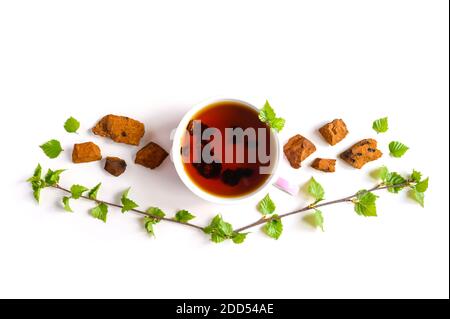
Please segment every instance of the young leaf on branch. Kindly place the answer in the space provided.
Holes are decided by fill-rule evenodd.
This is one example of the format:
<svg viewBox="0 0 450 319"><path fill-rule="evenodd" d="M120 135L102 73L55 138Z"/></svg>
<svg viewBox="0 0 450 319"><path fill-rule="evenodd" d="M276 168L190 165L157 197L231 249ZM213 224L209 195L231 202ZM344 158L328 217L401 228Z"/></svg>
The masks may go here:
<svg viewBox="0 0 450 319"><path fill-rule="evenodd" d="M377 216L376 201L378 197L378 196L374 195L373 193L366 190L362 190L357 193L356 198L354 201L354 209L357 214L361 216L370 217L372 217Z"/></svg>
<svg viewBox="0 0 450 319"><path fill-rule="evenodd" d="M203 231L211 236L211 241L215 243L219 243L224 241L230 239L236 244L243 243L246 238L247 233L238 233L234 232L231 224L226 222L222 219L221 215L216 215L207 227L205 227Z"/></svg>
<svg viewBox="0 0 450 319"><path fill-rule="evenodd" d="M150 219L155 223L159 223L162 217L163 219L166 215L160 208L156 207L149 207L146 212L152 216L146 216Z"/></svg>
<svg viewBox="0 0 450 319"><path fill-rule="evenodd" d="M265 104L259 113L259 117L260 121L265 123L270 127L278 132L280 132L284 127L285 123L285 119L278 117L276 117L276 113L267 100L266 100Z"/></svg>
<svg viewBox="0 0 450 319"><path fill-rule="evenodd" d="M34 171L33 175L26 181L31 184L33 192L33 196L38 203L39 203L41 191L44 188L56 185L59 181L60 175L65 170L58 170L54 171L49 169L44 178L42 178L42 168L40 164L38 164Z"/></svg>
<svg viewBox="0 0 450 319"><path fill-rule="evenodd" d="M72 208L70 206L70 197L66 196L65 195L62 199L63 206L65 211L69 212L73 212Z"/></svg>
<svg viewBox="0 0 450 319"><path fill-rule="evenodd" d="M88 198L93 200L97 199L98 192L101 186L101 183L98 184L90 190L89 190L88 194Z"/></svg>
<svg viewBox="0 0 450 319"><path fill-rule="evenodd" d="M278 215L274 215L264 226L263 229L266 234L270 237L275 239L278 240L282 233L283 229L283 225L281 220Z"/></svg>
<svg viewBox="0 0 450 319"><path fill-rule="evenodd" d="M387 167L383 166L378 171L378 175L381 180L382 180L383 184L383 185L388 186L388 191L392 193L397 193L405 187L406 185L407 180L399 174L396 172L390 172Z"/></svg>
<svg viewBox="0 0 450 319"><path fill-rule="evenodd" d="M314 205L323 200L324 200L324 197L325 193L323 188L320 183L318 183L312 176L311 178L308 185L308 193L315 199L315 203L312 205Z"/></svg>
<svg viewBox="0 0 450 319"><path fill-rule="evenodd" d="M258 211L263 215L269 215L275 212L276 207L275 203L271 199L269 194L268 194L258 203L257 207Z"/></svg>
<svg viewBox="0 0 450 319"><path fill-rule="evenodd" d="M314 212L303 217L303 221L304 221L311 226L322 230L323 233L324 231L324 219L323 215L321 211L317 209L314 209Z"/></svg>
<svg viewBox="0 0 450 319"><path fill-rule="evenodd" d="M177 212L174 218L177 221L182 223L186 223L195 218L195 216L190 213L186 210L181 210Z"/></svg>
<svg viewBox="0 0 450 319"><path fill-rule="evenodd" d="M387 167L385 166L383 166L379 168L373 174L375 178L379 178L380 179L385 183L388 177L389 171Z"/></svg>
<svg viewBox="0 0 450 319"><path fill-rule="evenodd" d="M164 218L166 214L159 208L157 207L150 207L146 212L153 216L145 216L144 219L144 225L146 230L149 235L154 236L155 236L154 229L154 225L160 222L161 220L160 218ZM159 218L155 218L155 217L159 217Z"/></svg>
<svg viewBox="0 0 450 319"><path fill-rule="evenodd" d="M428 188L429 178L427 178L417 183L414 188L419 192L424 193Z"/></svg>
<svg viewBox="0 0 450 319"><path fill-rule="evenodd" d="M402 190L405 186L396 186L399 185L403 185L406 183L406 179L399 174L395 172L391 172L393 173L389 173L388 177L385 182L386 186L392 186L388 188L388 191L392 193L397 193Z"/></svg>
<svg viewBox="0 0 450 319"><path fill-rule="evenodd" d="M132 200L128 198L128 194L131 188L128 188L127 190L123 192L121 199L121 202L123 206L121 210L122 213L132 210L138 207L138 205Z"/></svg>
<svg viewBox="0 0 450 319"><path fill-rule="evenodd" d="M108 207L105 203L101 203L92 209L91 210L91 215L95 218L101 220L106 223L108 211Z"/></svg>
<svg viewBox="0 0 450 319"><path fill-rule="evenodd" d="M76 184L72 186L70 190L71 190L71 194L73 199L78 199L82 196L84 192L88 191L89 189L81 185Z"/></svg>
<svg viewBox="0 0 450 319"><path fill-rule="evenodd" d="M417 190L413 189L411 189L409 195L410 193L411 198L416 201L416 202L420 204L420 206L424 207L425 203L425 194L422 192L418 192Z"/></svg>
<svg viewBox="0 0 450 319"><path fill-rule="evenodd" d="M245 240L248 233L233 233L232 238L233 243L238 244L242 244Z"/></svg>
<svg viewBox="0 0 450 319"><path fill-rule="evenodd" d="M421 181L422 177L422 173L415 170L414 169L411 175L410 174L410 179L412 182L419 183Z"/></svg>
<svg viewBox="0 0 450 319"><path fill-rule="evenodd" d="M42 188L46 187L46 185L45 181L41 178L42 172L42 168L40 164L38 164L34 171L33 175L26 181L31 184L33 192L33 196L38 203L39 203L40 197L40 193Z"/></svg>
<svg viewBox="0 0 450 319"><path fill-rule="evenodd" d="M59 182L61 173L65 171L66 170L62 169L54 171L50 169L49 169L46 174L44 179L45 179L46 186L52 186L58 183Z"/></svg>
<svg viewBox="0 0 450 319"><path fill-rule="evenodd" d="M154 229L154 223L155 225L154 219L148 217L144 217L144 226L147 232L150 236L155 236Z"/></svg>
<svg viewBox="0 0 450 319"><path fill-rule="evenodd" d="M425 192L427 191L429 182L429 178L422 179L422 175L419 171L413 170L413 172L410 177L410 180L416 185L410 185L410 190L409 194L411 198L417 202L423 207L424 207L425 199Z"/></svg>
<svg viewBox="0 0 450 319"><path fill-rule="evenodd" d="M324 219L323 215L321 211L316 209L313 215L314 217L315 226L318 228L320 228L322 231L323 233L324 229Z"/></svg>
<svg viewBox="0 0 450 319"><path fill-rule="evenodd" d="M271 215L275 212L276 206L268 193L258 204L257 208L260 213L268 220L263 227L263 231L270 237L277 239L279 238L282 232L282 228L283 228L281 220L277 215Z"/></svg>
<svg viewBox="0 0 450 319"><path fill-rule="evenodd" d="M34 171L33 175L29 178L28 177L27 182L33 182L41 180L42 170L42 168L40 164L38 164Z"/></svg>

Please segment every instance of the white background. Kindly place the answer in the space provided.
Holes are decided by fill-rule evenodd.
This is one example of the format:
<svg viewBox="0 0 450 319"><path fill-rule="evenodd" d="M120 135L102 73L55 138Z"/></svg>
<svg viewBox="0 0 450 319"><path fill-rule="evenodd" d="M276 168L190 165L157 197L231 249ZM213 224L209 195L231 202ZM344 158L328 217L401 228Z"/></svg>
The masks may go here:
<svg viewBox="0 0 450 319"><path fill-rule="evenodd" d="M0 5L0 103L2 127L0 237L0 297L126 297L149 298L244 297L288 298L343 297L449 297L448 100L448 1L438 1L141 1L89 1L2 1ZM222 206L210 204L194 196L181 184L169 159L154 172L131 163L138 148L115 143L92 135L88 130L106 113L124 114L145 122L147 132L142 143L154 141L170 149L170 132L190 106L214 96L241 98L261 107L266 98L288 122L280 137L283 142L296 133L304 134L316 144L319 150L296 171L283 160L280 172L301 187L313 174L325 187L327 199L335 199L374 184L368 173L382 164L406 174L415 167L431 178L425 210L402 194L379 193L379 218L359 218L347 204L324 208L326 232L315 231L297 215L285 220L283 236L276 242L255 229L244 245L212 244L203 233L176 225L159 223L154 240L143 231L139 217L112 209L105 224L88 216L89 202L73 202L74 214L63 212L59 201L62 194L54 190L44 191L40 207L34 202L28 185L24 182L39 161L46 168L68 168L60 183L65 186L78 183L90 186L103 181L102 198L116 202L120 192L131 185L131 197L144 206L159 206L169 214L185 207L197 215L197 223L204 224L219 212L236 227L258 219L254 201L240 205ZM333 157L359 139L375 136L386 155L358 171L338 160L337 173L326 175L308 167L315 156ZM72 144L91 140L101 146L104 155L120 155L130 163L127 172L119 178L106 175L100 162L75 166L70 160ZM345 119L351 134L334 148L327 145L316 131L322 124L337 117ZM302 192L294 198L273 188L270 192L280 213L303 206L310 200ZM66 151L56 160L47 159L37 146L52 138L60 139ZM388 155L387 146L391 140L399 140L411 147L402 159L393 159ZM79 135L64 133L63 122L71 114L83 123ZM371 128L372 120L389 115L390 131L378 136Z"/></svg>

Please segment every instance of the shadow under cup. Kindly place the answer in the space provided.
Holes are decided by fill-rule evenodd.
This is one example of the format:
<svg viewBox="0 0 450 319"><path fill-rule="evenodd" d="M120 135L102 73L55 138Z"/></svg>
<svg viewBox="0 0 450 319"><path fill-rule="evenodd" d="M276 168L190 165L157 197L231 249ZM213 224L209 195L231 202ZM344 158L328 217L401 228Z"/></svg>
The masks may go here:
<svg viewBox="0 0 450 319"><path fill-rule="evenodd" d="M179 161L177 170L180 176L187 186L198 195L206 199L239 199L246 198L260 191L269 184L278 163L279 150L277 137L269 127L259 119L259 110L250 104L236 100L219 100L214 102L201 105L186 115L180 124L179 149L180 158L174 158L174 162Z"/></svg>

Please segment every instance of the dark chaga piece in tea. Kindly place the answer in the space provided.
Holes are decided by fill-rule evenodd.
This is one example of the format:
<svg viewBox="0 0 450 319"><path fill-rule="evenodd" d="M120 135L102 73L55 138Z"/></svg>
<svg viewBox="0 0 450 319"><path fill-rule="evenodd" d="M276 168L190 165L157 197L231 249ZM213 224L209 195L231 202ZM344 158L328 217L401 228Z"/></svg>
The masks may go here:
<svg viewBox="0 0 450 319"><path fill-rule="evenodd" d="M377 141L373 139L364 139L355 144L350 148L341 154L340 157L349 164L358 169L362 168L367 163L378 159L383 155L381 151L377 149Z"/></svg>
<svg viewBox="0 0 450 319"><path fill-rule="evenodd" d="M169 154L160 146L154 142L150 142L150 143L140 150L138 152L136 156L135 163L151 169L154 169L161 165L161 164Z"/></svg>
<svg viewBox="0 0 450 319"><path fill-rule="evenodd" d="M253 170L248 168L239 168L235 170L229 169L225 170L222 174L221 179L226 185L230 186L234 186L238 185L242 178L247 178L252 176L253 174Z"/></svg>
<svg viewBox="0 0 450 319"><path fill-rule="evenodd" d="M200 131L202 135L204 131L210 127L202 122L201 122L194 120L190 120L186 129L188 131L189 135L193 136L194 134L194 130L196 127L196 125L200 125Z"/></svg>
<svg viewBox="0 0 450 319"><path fill-rule="evenodd" d="M222 182L229 186L235 186L239 184L241 178L236 170L235 170L228 169L224 171L221 177Z"/></svg>
<svg viewBox="0 0 450 319"><path fill-rule="evenodd" d="M207 179L210 179L217 178L220 176L222 169L222 165L223 164L214 162L210 163L206 163L202 162L203 163L194 163L192 164L196 169L200 175Z"/></svg>
<svg viewBox="0 0 450 319"><path fill-rule="evenodd" d="M121 175L125 172L127 166L126 161L122 159L117 157L107 157L106 160L105 164L104 169L112 175L117 177Z"/></svg>

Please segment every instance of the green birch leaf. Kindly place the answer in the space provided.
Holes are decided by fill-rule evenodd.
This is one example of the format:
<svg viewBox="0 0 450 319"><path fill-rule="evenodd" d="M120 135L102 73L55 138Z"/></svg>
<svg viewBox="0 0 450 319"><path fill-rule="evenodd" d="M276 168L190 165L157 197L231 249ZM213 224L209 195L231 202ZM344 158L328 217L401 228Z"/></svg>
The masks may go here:
<svg viewBox="0 0 450 319"><path fill-rule="evenodd" d="M386 117L382 118L381 118L374 121L372 127L377 133L383 133L387 131L388 129L388 118Z"/></svg>
<svg viewBox="0 0 450 319"><path fill-rule="evenodd" d="M66 170L62 169L54 171L50 169L49 169L46 174L44 179L47 186L53 186L57 184L59 182L61 173L65 171Z"/></svg>
<svg viewBox="0 0 450 319"><path fill-rule="evenodd" d="M422 192L420 192L413 188L413 189L410 190L410 194L411 198L421 205L423 208L424 206L424 200L425 194Z"/></svg>
<svg viewBox="0 0 450 319"><path fill-rule="evenodd" d="M122 206L121 212L124 213L133 209L137 208L138 206L134 201L128 198L128 194L131 188L129 188L122 194L121 201L123 208Z"/></svg>
<svg viewBox="0 0 450 319"><path fill-rule="evenodd" d="M423 180L416 184L415 188L418 192L422 193L426 192L428 188L429 178L427 178Z"/></svg>
<svg viewBox="0 0 450 319"><path fill-rule="evenodd" d="M92 209L91 210L91 215L95 218L101 220L106 223L108 211L108 206L104 203L100 203L100 204Z"/></svg>
<svg viewBox="0 0 450 319"><path fill-rule="evenodd" d="M182 223L186 223L195 218L195 216L190 213L186 210L181 210L177 212L174 218L177 221Z"/></svg>
<svg viewBox="0 0 450 319"><path fill-rule="evenodd" d="M277 240L278 240L281 235L283 230L283 226L281 220L278 216L279 215L274 215L272 219L270 220L264 225L263 230L268 236Z"/></svg>
<svg viewBox="0 0 450 319"><path fill-rule="evenodd" d="M392 193L397 193L405 187L406 186L398 186L406 183L406 179L399 174L395 172L392 172L388 174L388 175L385 182L386 186L393 186L388 188L388 191Z"/></svg>
<svg viewBox="0 0 450 319"><path fill-rule="evenodd" d="M80 126L80 125L79 121L72 117L71 117L67 119L64 125L65 130L69 133L76 133Z"/></svg>
<svg viewBox="0 0 450 319"><path fill-rule="evenodd" d="M89 189L88 195L89 199L93 199L93 200L97 199L98 192L102 184L100 183L98 184L90 190Z"/></svg>
<svg viewBox="0 0 450 319"><path fill-rule="evenodd" d="M164 218L166 214L159 208L157 207L149 207L146 212L152 215L160 218ZM153 220L154 223L159 223L160 221L160 219L151 217L152 216L147 216L148 219Z"/></svg>
<svg viewBox="0 0 450 319"><path fill-rule="evenodd" d="M39 146L42 149L46 156L52 159L58 157L63 150L59 141L54 139L51 140Z"/></svg>
<svg viewBox="0 0 450 319"><path fill-rule="evenodd" d="M72 186L70 190L73 199L78 199L82 196L84 192L88 191L89 189L81 185L76 184Z"/></svg>
<svg viewBox="0 0 450 319"><path fill-rule="evenodd" d="M389 145L390 154L394 157L399 158L403 156L407 151L409 148L409 147L402 143L397 141L392 141Z"/></svg>
<svg viewBox="0 0 450 319"><path fill-rule="evenodd" d="M314 220L315 227L320 228L322 231L323 233L324 229L324 219L323 215L321 211L316 209L314 213L313 212Z"/></svg>
<svg viewBox="0 0 450 319"><path fill-rule="evenodd" d="M414 170L413 171L413 172L410 177L410 178L413 182L418 183L420 182L422 177L422 173L418 171Z"/></svg>
<svg viewBox="0 0 450 319"><path fill-rule="evenodd" d="M271 199L269 194L267 194L258 204L257 208L260 213L264 215L268 215L273 213L275 211L276 207L275 203Z"/></svg>
<svg viewBox="0 0 450 319"><path fill-rule="evenodd" d="M232 241L236 244L240 244L244 242L248 234L249 233L234 233L232 237Z"/></svg>
<svg viewBox="0 0 450 319"><path fill-rule="evenodd" d="M324 198L325 193L323 188L320 183L318 183L312 176L311 178L308 185L308 192L316 201L316 203L323 200Z"/></svg>
<svg viewBox="0 0 450 319"><path fill-rule="evenodd" d="M356 213L361 216L369 217L373 217L377 216L376 201L378 197L374 194L365 190L360 190L362 191L358 192L357 197L354 208Z"/></svg>
<svg viewBox="0 0 450 319"><path fill-rule="evenodd" d="M73 212L72 208L70 206L70 197L64 196L62 199L63 206L65 211L69 212Z"/></svg>

